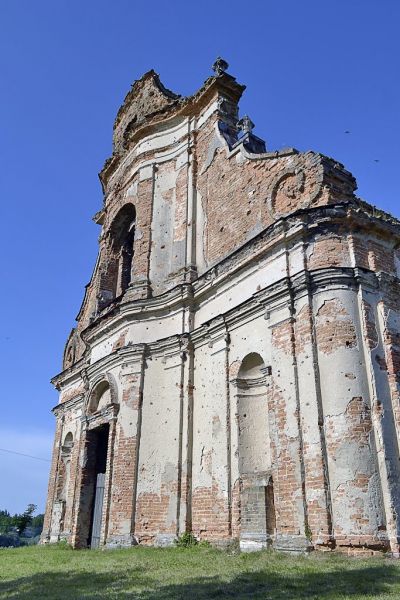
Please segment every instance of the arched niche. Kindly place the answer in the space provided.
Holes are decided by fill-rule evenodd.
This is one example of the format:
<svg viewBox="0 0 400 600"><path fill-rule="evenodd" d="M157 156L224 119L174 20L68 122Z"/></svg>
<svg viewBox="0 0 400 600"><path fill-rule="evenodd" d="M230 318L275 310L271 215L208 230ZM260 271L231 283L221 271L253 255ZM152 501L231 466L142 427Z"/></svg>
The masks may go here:
<svg viewBox="0 0 400 600"><path fill-rule="evenodd" d="M103 251L102 260L100 267L99 306L100 310L106 306L115 298L123 294L129 286L132 276L132 267L134 251L135 230L136 220L136 210L133 204L128 203L123 206L114 218L106 234L106 244Z"/></svg>
<svg viewBox="0 0 400 600"><path fill-rule="evenodd" d="M102 410L108 406L113 403L112 399L110 386L108 380L102 380L94 386L90 394L88 404L87 413L92 414Z"/></svg>
<svg viewBox="0 0 400 600"><path fill-rule="evenodd" d="M64 440L63 446L67 448L71 448L73 445L73 434L70 432L68 432L65 437Z"/></svg>
<svg viewBox="0 0 400 600"><path fill-rule="evenodd" d="M68 492L70 477L71 455L74 443L73 434L69 431L65 436L61 448L61 453L57 477L57 500L66 502Z"/></svg>
<svg viewBox="0 0 400 600"><path fill-rule="evenodd" d="M267 387L266 368L262 357L257 353L250 353L243 358L236 381L237 389L238 424L239 436L239 470L240 474L264 473L270 469L271 465L270 440L269 433Z"/></svg>
<svg viewBox="0 0 400 600"><path fill-rule="evenodd" d="M72 366L76 362L77 356L78 343L77 334L76 328L73 328L70 333L69 337L64 350L63 363L63 368L66 369Z"/></svg>
<svg viewBox="0 0 400 600"><path fill-rule="evenodd" d="M260 549L270 544L275 533L275 511L268 411L268 370L260 354L254 352L246 355L243 359L235 382L236 388L238 438L238 466L240 478L241 531L240 536L240 545L245 550Z"/></svg>

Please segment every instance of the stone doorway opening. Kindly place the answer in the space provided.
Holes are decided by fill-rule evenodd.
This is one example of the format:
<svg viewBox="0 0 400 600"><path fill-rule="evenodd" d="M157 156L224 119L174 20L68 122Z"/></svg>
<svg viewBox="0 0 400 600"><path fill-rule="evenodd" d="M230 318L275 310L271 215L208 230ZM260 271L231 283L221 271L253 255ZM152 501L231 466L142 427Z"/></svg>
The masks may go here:
<svg viewBox="0 0 400 600"><path fill-rule="evenodd" d="M90 520L90 524L88 534L88 546L92 548L96 548L100 546L103 518L103 511L105 483L107 460L107 452L109 432L109 425L105 424L88 432L88 447L86 471L87 473L87 488L90 504L89 508Z"/></svg>

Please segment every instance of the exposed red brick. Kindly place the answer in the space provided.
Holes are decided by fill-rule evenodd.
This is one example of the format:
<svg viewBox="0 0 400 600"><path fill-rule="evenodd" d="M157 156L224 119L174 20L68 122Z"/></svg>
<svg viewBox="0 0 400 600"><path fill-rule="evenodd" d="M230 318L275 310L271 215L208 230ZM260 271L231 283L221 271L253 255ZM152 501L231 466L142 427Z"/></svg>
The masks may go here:
<svg viewBox="0 0 400 600"><path fill-rule="evenodd" d="M350 257L348 243L346 238L338 237L329 237L315 241L312 247L312 252L308 261L308 269L315 269L340 266L345 267L351 266L350 261Z"/></svg>
<svg viewBox="0 0 400 600"><path fill-rule="evenodd" d="M324 303L318 311L316 323L317 338L319 350L325 354L330 354L340 348L353 348L357 346L357 336L355 326L349 314L339 300L335 298L324 302Z"/></svg>

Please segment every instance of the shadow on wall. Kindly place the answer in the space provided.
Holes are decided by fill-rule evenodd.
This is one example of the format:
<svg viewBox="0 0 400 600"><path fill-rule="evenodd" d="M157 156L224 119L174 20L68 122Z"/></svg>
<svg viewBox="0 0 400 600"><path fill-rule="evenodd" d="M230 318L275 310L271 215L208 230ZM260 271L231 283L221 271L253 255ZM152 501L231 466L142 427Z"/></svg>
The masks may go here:
<svg viewBox="0 0 400 600"><path fill-rule="evenodd" d="M323 600L374 598L399 598L397 585L400 585L400 572L394 565L387 564L380 566L375 566L344 571L339 568L328 573L323 573L318 569L312 573L300 573L288 570L284 575L264 570L260 570L244 573L228 581L218 577L206 578L197 578L188 583L182 584L163 585L155 580L154 573L146 573L144 568L116 570L105 573L77 573L53 572L17 579L12 583L0 583L0 598L10 600L42 600L49 599L66 600L107 599L126 598L142 600L180 600L184 598L208 599L235 598L240 599L281 600L285 599L296 600L304 599Z"/></svg>

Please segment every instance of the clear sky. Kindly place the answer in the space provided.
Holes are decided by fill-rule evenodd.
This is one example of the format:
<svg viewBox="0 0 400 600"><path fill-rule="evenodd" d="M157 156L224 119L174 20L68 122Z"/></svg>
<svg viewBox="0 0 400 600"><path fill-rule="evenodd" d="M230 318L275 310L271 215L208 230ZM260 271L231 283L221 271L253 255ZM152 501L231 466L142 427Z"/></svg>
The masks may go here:
<svg viewBox="0 0 400 600"><path fill-rule="evenodd" d="M265 139L270 150L292 145L301 150L314 149L340 160L357 178L361 197L400 217L398 185L399 178L400 98L399 57L400 4L399 0L284 0L256 0L245 2L234 0L171 1L101 0L0 0L0 85L1 277L2 285L0 297L2 322L0 333L1 373L0 447L49 460L55 421L50 411L58 399L48 380L60 371L63 347L77 313L96 258L99 229L90 219L103 203L97 174L110 153L113 119L132 82L153 67L167 87L184 95L193 94L210 74L213 61L219 54L230 63L229 72L247 86L240 108L256 123L255 133ZM49 463L0 451L0 507L19 512L31 501L44 509Z"/></svg>

